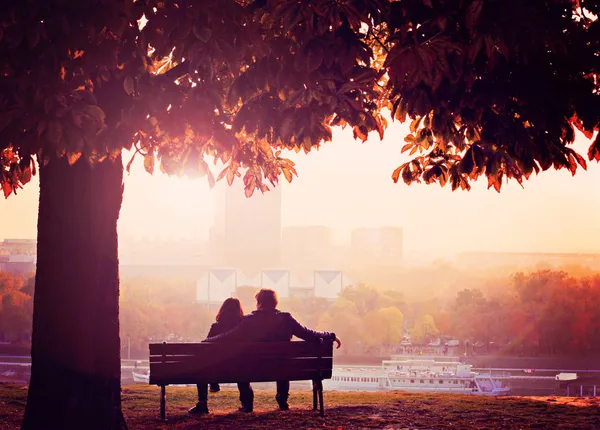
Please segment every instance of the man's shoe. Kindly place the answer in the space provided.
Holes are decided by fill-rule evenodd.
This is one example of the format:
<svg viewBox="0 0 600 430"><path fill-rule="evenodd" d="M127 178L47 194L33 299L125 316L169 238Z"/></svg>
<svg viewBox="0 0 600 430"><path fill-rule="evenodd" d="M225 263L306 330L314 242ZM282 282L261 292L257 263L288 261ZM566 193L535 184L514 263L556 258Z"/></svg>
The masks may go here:
<svg viewBox="0 0 600 430"><path fill-rule="evenodd" d="M253 411L253 406L241 406L239 409L240 412L248 413L252 413Z"/></svg>
<svg viewBox="0 0 600 430"><path fill-rule="evenodd" d="M209 413L208 409L206 404L197 403L194 407L188 410L188 413L194 415L204 415Z"/></svg>
<svg viewBox="0 0 600 430"><path fill-rule="evenodd" d="M287 402L283 403L278 403L279 405L279 409L282 411L287 411L289 410L289 406Z"/></svg>
<svg viewBox="0 0 600 430"><path fill-rule="evenodd" d="M219 384L210 384L210 388L209 391L213 393L216 393L220 391L220 388Z"/></svg>

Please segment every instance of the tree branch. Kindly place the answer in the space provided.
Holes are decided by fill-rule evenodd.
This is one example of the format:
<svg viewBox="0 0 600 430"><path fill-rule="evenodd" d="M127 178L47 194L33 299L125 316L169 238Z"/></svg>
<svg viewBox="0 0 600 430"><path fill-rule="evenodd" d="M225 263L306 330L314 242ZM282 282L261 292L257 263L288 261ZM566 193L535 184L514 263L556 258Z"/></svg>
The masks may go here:
<svg viewBox="0 0 600 430"><path fill-rule="evenodd" d="M386 52L387 53L389 53L389 50L377 35L375 35L372 29L369 29L369 33L373 38Z"/></svg>
<svg viewBox="0 0 600 430"><path fill-rule="evenodd" d="M189 73L188 64L185 60L163 74L163 76L168 78L171 79L176 80L181 77L188 73Z"/></svg>

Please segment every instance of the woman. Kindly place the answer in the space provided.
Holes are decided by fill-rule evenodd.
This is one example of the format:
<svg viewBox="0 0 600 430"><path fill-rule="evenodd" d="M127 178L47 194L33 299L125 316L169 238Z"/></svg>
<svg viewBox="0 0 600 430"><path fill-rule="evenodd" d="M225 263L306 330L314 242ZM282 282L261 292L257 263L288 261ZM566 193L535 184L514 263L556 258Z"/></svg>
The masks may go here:
<svg viewBox="0 0 600 430"><path fill-rule="evenodd" d="M207 337L208 338L230 331L240 322L244 315L240 301L236 298L228 298L223 303L216 316L216 322L212 324ZM209 414L207 405L208 393L208 386L205 384L197 384L198 394L198 403L188 411L191 414ZM240 394L240 400L242 404L241 410L248 412L252 412L253 398L253 392L249 383L238 383L238 387ZM210 387L211 392L218 392L220 389L219 384L211 382Z"/></svg>

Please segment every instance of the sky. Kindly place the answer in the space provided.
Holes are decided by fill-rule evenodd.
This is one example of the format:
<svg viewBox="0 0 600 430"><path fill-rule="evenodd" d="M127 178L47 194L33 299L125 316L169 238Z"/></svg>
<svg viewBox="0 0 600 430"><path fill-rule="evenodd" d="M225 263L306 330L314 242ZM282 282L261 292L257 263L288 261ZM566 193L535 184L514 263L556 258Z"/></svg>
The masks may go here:
<svg viewBox="0 0 600 430"><path fill-rule="evenodd" d="M504 185L500 194L488 189L486 179L473 184L472 191L451 191L450 187L442 188L438 185L416 185L394 184L391 178L392 171L407 158L400 152L408 125L395 122L390 125L382 142L374 133L366 144L353 140L351 130L335 129L333 141L307 155L291 153L299 174L291 184L283 183L282 225L325 225L332 228L335 243L348 243L351 230L358 227L403 226L406 252L435 257L453 255L458 252L473 251L543 252L600 252L600 164L589 162L588 171L580 170L574 178L567 170L544 172L524 183L524 190L515 181ZM215 217L215 190L210 190L206 179L170 178L158 172L151 176L144 171L141 161L137 159L130 174L125 173L125 193L119 224L120 240L147 238L178 239L186 238L205 239ZM36 177L24 190L2 202L2 221L0 225L0 238L36 238L38 183ZM590 142L579 134L574 148L586 155Z"/></svg>

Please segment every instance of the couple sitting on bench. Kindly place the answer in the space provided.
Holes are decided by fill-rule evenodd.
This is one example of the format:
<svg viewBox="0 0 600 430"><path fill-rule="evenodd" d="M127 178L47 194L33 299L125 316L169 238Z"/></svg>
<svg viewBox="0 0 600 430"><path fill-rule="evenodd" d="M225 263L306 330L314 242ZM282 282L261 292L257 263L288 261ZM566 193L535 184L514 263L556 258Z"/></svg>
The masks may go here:
<svg viewBox="0 0 600 430"><path fill-rule="evenodd" d="M278 300L276 292L269 289L261 289L255 296L257 304L257 310L245 316L239 300L235 298L227 298L217 314L216 321L211 327L205 342L275 342L290 341L295 336L306 341L318 341L322 338L327 340L331 339L335 342L337 348L341 347L341 342L334 333L314 331L303 326L288 313L277 310ZM241 406L240 411L247 412L253 412L254 393L249 382L238 382ZM207 400L208 396L208 385L198 385L198 401L196 406L187 411L191 414L208 414ZM281 410L288 410L289 381L276 381L277 391L276 400ZM211 384L211 391L215 392L220 390L218 384Z"/></svg>

